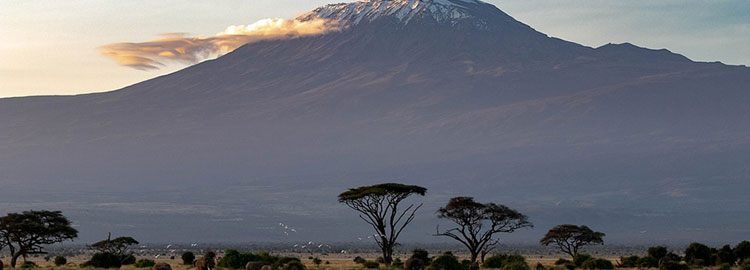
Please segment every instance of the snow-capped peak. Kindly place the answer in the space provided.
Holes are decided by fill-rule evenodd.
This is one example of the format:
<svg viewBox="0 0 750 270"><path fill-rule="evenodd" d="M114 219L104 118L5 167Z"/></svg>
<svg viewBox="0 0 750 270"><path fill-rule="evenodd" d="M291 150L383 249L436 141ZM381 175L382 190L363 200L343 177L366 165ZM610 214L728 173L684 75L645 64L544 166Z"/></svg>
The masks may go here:
<svg viewBox="0 0 750 270"><path fill-rule="evenodd" d="M477 0L367 0L353 3L330 4L316 9L299 17L302 21L317 18L332 19L346 21L354 25L366 22L371 22L379 18L386 17L394 18L403 24L407 24L415 18L428 16L440 23L454 23L464 19L471 18L470 7L484 2Z"/></svg>

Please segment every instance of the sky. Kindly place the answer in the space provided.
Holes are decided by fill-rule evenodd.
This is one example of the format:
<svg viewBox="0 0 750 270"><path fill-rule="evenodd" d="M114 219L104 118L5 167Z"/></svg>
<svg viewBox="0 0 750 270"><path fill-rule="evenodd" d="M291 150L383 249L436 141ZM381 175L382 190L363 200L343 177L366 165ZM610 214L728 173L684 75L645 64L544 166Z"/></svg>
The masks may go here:
<svg viewBox="0 0 750 270"><path fill-rule="evenodd" d="M0 0L0 97L10 97L36 95L68 95L115 90L148 79L173 72L189 65L194 59L164 62L156 68L118 65L119 60L103 54L102 46L124 42L142 42L166 38L172 35L211 36L228 31L231 25L250 25L266 18L293 18L316 7L341 0L214 0L210 1L144 0L115 1L105 0ZM594 47L610 43L628 42L644 47L658 49L665 48L698 61L717 61L737 65L750 65L750 1L743 0L487 0L513 17L548 35Z"/></svg>

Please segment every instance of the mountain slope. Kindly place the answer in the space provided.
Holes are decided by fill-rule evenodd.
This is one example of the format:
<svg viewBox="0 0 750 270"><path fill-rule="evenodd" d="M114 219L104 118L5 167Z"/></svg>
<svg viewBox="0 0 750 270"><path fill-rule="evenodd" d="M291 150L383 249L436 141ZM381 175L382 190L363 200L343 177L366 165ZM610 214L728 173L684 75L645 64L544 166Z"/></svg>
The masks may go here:
<svg viewBox="0 0 750 270"><path fill-rule="evenodd" d="M586 223L606 232L613 241L660 241L657 236L676 241L702 240L711 241L735 240L750 219L745 195L750 169L744 159L750 149L749 68L696 62L665 50L651 50L628 44L610 44L594 49L544 35L486 3L470 0L374 0L321 7L300 17L345 20L346 30L326 35L251 43L219 58L112 92L74 96L0 99L0 202L5 209L60 208L74 216L86 238L111 230L154 240L286 240L274 227L277 222L308 224L294 237L333 241L351 240L367 232L364 226L349 226L359 222L334 200L339 191L362 184L393 180L424 185L430 189L418 226L434 227L432 212L452 195L472 195L518 208L530 215L539 229L516 234L512 240L535 242L546 227L559 223ZM433 240L424 230L411 229L406 240ZM710 215L715 222L696 222L695 215Z"/></svg>

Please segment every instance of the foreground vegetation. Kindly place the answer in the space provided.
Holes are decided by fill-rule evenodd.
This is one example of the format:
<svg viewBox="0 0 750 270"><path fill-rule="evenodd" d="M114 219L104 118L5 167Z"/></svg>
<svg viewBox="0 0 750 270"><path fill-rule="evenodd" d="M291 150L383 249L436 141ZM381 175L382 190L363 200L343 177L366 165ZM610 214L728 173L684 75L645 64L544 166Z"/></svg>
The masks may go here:
<svg viewBox="0 0 750 270"><path fill-rule="evenodd" d="M92 255L83 262L69 262L68 258L46 256L46 261L54 261L54 269L81 268L105 268L109 269L128 268L163 270L172 270L172 264L181 265L183 269L207 270L222 269L266 270L347 269L457 270L499 269L504 270L584 270L626 268L671 270L710 269L728 270L734 268L741 270L750 270L750 242L744 241L733 247L726 245L719 248L714 248L698 243L691 243L680 255L661 246L648 248L645 256L627 256L614 260L610 258L596 258L580 252L586 245L603 245L605 234L594 230L584 225L562 224L551 228L539 242L542 245L555 247L570 257L566 259L561 258L552 264L537 263L532 265L522 256L515 254L496 254L495 249L499 240L498 235L533 226L526 215L502 204L477 202L471 197L455 197L437 211L437 218L451 221L455 225L446 230L436 229L435 236L447 237L461 243L469 254L468 258L460 258L449 252L430 256L426 250L416 248L408 258L394 258L394 248L401 233L414 217L423 204L410 204L405 207L401 204L414 195L425 196L427 189L423 187L391 183L349 189L338 196L338 200L359 213L360 218L375 230L375 242L381 250L381 256L373 258L354 257L353 265L337 266L329 261L310 256L306 260L290 256L277 256L266 252L252 253L228 250L220 254L209 251L198 256L190 252L184 252L178 264L173 257L171 263L144 258L137 259L132 253L131 246L139 244L137 240L127 236L105 239L89 245ZM11 268L16 268L19 257L24 261L19 267L23 269L40 268L35 262L26 259L31 256L46 255L45 246L77 238L77 231L60 211L26 211L22 213L12 213L0 218L0 251L8 249ZM4 263L0 259L0 270L4 269Z"/></svg>

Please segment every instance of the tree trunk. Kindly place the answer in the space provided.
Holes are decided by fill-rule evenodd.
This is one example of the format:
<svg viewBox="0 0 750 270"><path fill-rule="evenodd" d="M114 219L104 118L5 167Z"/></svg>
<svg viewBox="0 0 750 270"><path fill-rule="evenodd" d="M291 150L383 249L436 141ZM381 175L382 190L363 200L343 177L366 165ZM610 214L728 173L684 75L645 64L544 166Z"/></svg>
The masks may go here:
<svg viewBox="0 0 750 270"><path fill-rule="evenodd" d="M477 262L478 254L478 252L476 251L472 251L470 252L471 254L471 260L470 258L471 263L473 263Z"/></svg>
<svg viewBox="0 0 750 270"><path fill-rule="evenodd" d="M11 258L10 264L12 269L15 269L18 257L21 255L19 251L18 253L13 254Z"/></svg>
<svg viewBox="0 0 750 270"><path fill-rule="evenodd" d="M392 257L393 249L392 244L389 243L387 244L384 243L383 248L383 258L384 264L386 268L390 266L392 262Z"/></svg>

